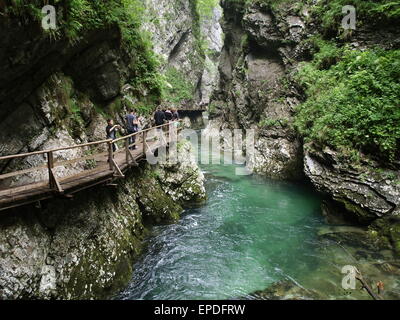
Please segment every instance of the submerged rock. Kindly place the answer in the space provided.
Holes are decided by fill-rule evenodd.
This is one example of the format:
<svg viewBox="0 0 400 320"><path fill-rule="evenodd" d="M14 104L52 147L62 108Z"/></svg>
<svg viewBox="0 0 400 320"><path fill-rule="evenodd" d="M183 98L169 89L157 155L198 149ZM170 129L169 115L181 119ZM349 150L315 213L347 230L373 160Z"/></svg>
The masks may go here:
<svg viewBox="0 0 400 320"><path fill-rule="evenodd" d="M319 299L318 293L313 290L309 290L302 287L294 282L295 281L286 280L275 283L266 289L261 291L254 292L248 297L258 300L312 300Z"/></svg>

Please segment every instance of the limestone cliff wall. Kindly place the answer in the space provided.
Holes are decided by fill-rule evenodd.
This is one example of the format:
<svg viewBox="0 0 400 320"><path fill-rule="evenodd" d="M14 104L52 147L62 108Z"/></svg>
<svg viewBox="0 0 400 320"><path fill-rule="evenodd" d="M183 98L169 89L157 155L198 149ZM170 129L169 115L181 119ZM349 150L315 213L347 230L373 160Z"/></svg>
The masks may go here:
<svg viewBox="0 0 400 320"><path fill-rule="evenodd" d="M211 126L219 128L227 128L256 129L256 140L254 155L249 155L251 160L249 166L256 172L273 178L290 179L298 179L302 177L302 148L301 143L291 125L293 121L294 106L299 102L299 91L289 82L290 74L300 60L304 59L305 51L299 44L304 35L304 25L302 16L292 16L288 12L286 16L276 16L263 5L255 5L245 10L244 4L228 1L223 1L224 15L223 29L225 34L225 41L221 56L219 69L220 75L219 87L214 93L210 107Z"/></svg>
<svg viewBox="0 0 400 320"><path fill-rule="evenodd" d="M71 200L54 200L3 212L0 218L0 299L34 298L103 298L109 296L130 278L134 259L141 251L142 240L148 227L156 223L165 223L178 219L185 203L201 201L205 198L203 176L191 155L190 146L181 141L178 151L182 158L178 164L154 166L143 164L118 183L118 188L99 187L79 193ZM125 100L135 101L150 94L144 86L139 92L132 92L128 84L135 76L136 55L121 44L121 31L115 26L83 33L73 42L63 38L51 39L37 26L11 22L0 19L0 55L4 62L0 68L0 155L13 154L73 145L105 139L106 118L112 116L123 125L123 116L127 111ZM43 164L43 157L33 156L23 161L0 162L0 173ZM0 188L47 179L46 172L39 171L8 180L0 180ZM61 177L81 170L86 164L57 166L57 176ZM59 152L55 156L57 162L83 156L84 151ZM168 25L174 32L188 22L170 18ZM196 82L201 78L203 70L195 67ZM188 71L192 66L186 65Z"/></svg>
<svg viewBox="0 0 400 320"><path fill-rule="evenodd" d="M219 57L223 43L223 32L220 23L222 16L222 8L216 2L214 7L206 14L202 14L195 0L145 0L147 11L147 19L142 28L149 32L153 40L154 50L162 59L161 71L163 72L172 67L179 71L184 77L195 89L193 101L189 104L182 100L181 108L186 109L196 109L198 105L208 104L213 90L218 80L218 69Z"/></svg>

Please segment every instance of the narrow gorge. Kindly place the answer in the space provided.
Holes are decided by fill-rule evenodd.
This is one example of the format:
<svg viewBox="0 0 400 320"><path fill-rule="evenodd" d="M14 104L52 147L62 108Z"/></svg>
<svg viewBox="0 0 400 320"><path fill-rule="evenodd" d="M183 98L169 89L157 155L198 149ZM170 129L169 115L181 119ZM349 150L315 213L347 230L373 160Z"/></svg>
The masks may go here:
<svg viewBox="0 0 400 320"><path fill-rule="evenodd" d="M108 118L125 129L125 117L132 108L140 115L142 130L151 130L156 109L177 109L188 133L201 135L201 142L213 138L224 144L224 149L212 150L212 154L243 154L247 163L201 163L208 156L187 134L170 145L169 156L176 150L177 162L155 164L140 160L114 179L70 195L60 194L52 198L0 211L0 299L148 299L152 300L219 299L367 299L374 298L359 286L350 292L342 287L343 266L355 266L378 294L377 283L384 283L385 290L378 293L380 299L400 299L400 171L400 82L400 39L399 35L400 1L193 0L17 1L0 1L0 131L0 194L13 198L6 190L52 179L46 170L52 161L36 151L78 147L55 152L55 176L60 179L96 169L95 153L105 154L111 167L110 149L90 144L105 139ZM229 144L229 131L255 132L254 145L237 150ZM356 7L356 27L344 29L342 8L347 5ZM55 7L56 28L43 29L44 5ZM145 151L147 140L145 134L136 144ZM30 154L26 157L1 160L1 156ZM253 174L242 176L236 173L245 166ZM124 152L122 141L113 153Z"/></svg>

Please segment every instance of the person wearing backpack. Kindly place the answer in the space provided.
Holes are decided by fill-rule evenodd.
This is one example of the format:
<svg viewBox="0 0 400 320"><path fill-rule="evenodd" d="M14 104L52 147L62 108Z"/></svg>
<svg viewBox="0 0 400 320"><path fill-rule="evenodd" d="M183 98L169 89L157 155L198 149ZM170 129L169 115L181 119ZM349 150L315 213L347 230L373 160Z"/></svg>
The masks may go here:
<svg viewBox="0 0 400 320"><path fill-rule="evenodd" d="M126 124L127 134L130 135L135 133L138 132L138 122L137 118L133 109L131 109L129 113L125 116ZM130 149L133 150L133 149L137 149L137 146L135 145L136 139L136 135L135 135L131 137L130 136L129 141Z"/></svg>

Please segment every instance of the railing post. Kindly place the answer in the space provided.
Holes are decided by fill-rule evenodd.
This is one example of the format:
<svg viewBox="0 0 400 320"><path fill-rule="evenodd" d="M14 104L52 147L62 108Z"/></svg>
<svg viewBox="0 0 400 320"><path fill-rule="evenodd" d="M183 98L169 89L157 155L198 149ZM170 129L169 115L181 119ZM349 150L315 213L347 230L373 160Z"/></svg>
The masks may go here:
<svg viewBox="0 0 400 320"><path fill-rule="evenodd" d="M129 160L131 155L130 156L129 144L129 140L130 140L128 137L125 141L126 156L126 160L127 164L129 164Z"/></svg>
<svg viewBox="0 0 400 320"><path fill-rule="evenodd" d="M145 157L146 153L146 143L147 135L147 131L143 131L143 154Z"/></svg>
<svg viewBox="0 0 400 320"><path fill-rule="evenodd" d="M168 129L167 136L168 134L167 141L167 145L171 142L170 137L171 139L171 122L169 122L168 125Z"/></svg>
<svg viewBox="0 0 400 320"><path fill-rule="evenodd" d="M47 153L48 166L49 184L50 189L54 189L55 186L54 185L52 177L53 175L52 169L54 168L54 159L53 152L51 151Z"/></svg>
<svg viewBox="0 0 400 320"><path fill-rule="evenodd" d="M114 142L110 141L108 143L108 158L109 166L110 170L114 171L113 162L113 143Z"/></svg>

